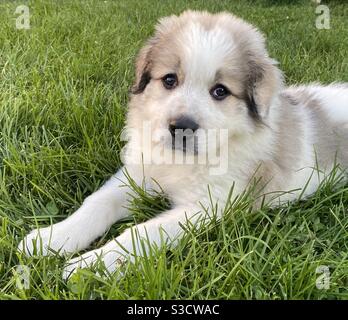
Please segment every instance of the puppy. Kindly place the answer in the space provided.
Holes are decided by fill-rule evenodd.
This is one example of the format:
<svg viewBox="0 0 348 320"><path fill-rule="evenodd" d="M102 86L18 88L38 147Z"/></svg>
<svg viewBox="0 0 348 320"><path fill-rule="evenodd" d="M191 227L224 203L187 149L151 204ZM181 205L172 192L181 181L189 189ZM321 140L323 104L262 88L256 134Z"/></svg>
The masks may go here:
<svg viewBox="0 0 348 320"><path fill-rule="evenodd" d="M173 244L184 232L181 226L188 220L194 224L210 217L207 209L213 202L223 209L233 184L233 197L237 196L255 179L263 186L255 189L255 206L259 203L260 196L265 195L273 205L296 199L299 195L308 196L316 190L320 183L338 163L344 171L348 165L348 84L336 84L325 86L315 85L285 88L281 72L266 51L264 38L253 26L228 13L211 14L206 12L187 11L179 15L162 18L158 24L154 35L141 50L136 61L136 78L131 97L127 121L127 149L123 152L124 166L102 188L88 197L77 211L65 220L52 226L35 230L28 234L20 244L19 249L27 254L40 253L47 256L52 248L62 254L71 253L87 248L90 243L105 232L114 222L130 214L125 207L131 191L126 185L128 173L139 185L145 182L146 187L156 189L159 184L171 200L172 207L156 217L126 230L118 237L101 248L86 253L69 261L64 271L64 279L80 268L90 267L101 258L109 272L113 271L125 260L144 255L147 249L140 245L142 239L159 246L168 243ZM276 197L269 195L284 191Z"/></svg>

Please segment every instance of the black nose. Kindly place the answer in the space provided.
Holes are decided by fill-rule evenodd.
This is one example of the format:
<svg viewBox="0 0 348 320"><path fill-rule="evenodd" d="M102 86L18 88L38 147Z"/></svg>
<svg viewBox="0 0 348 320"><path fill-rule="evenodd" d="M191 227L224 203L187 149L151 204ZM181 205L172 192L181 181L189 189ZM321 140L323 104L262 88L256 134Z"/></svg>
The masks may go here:
<svg viewBox="0 0 348 320"><path fill-rule="evenodd" d="M174 137L175 135L175 131L178 130L186 130L188 129L193 131L191 132L195 132L199 127L197 123L191 119L187 117L181 117L177 119L170 122L169 126L169 130L172 136Z"/></svg>

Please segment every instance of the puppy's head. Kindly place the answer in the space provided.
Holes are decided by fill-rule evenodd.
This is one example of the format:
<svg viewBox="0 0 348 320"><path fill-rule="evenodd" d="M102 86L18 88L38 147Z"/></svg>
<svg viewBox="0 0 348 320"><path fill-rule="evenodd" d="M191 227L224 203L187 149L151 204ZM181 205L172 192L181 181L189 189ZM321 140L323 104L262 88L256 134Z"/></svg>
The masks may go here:
<svg viewBox="0 0 348 320"><path fill-rule="evenodd" d="M281 86L281 74L267 54L263 36L252 26L240 19L228 13L212 14L205 12L187 11L180 15L162 18L158 24L154 35L140 51L136 64L136 79L133 88L128 121L131 127L141 127L144 121L150 122L152 130L161 130L169 135L164 141L171 147L176 130L190 130L193 134L200 129L228 129L229 139L247 134L252 134L267 123L268 111Z"/></svg>

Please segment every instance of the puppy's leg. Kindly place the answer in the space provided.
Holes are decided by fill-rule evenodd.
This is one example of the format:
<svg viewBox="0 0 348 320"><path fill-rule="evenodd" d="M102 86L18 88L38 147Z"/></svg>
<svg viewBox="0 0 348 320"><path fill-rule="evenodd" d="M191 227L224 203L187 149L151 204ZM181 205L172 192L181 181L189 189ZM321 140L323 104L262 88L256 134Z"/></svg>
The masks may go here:
<svg viewBox="0 0 348 320"><path fill-rule="evenodd" d="M18 249L29 255L35 252L44 255L48 255L52 250L57 251L61 254L74 252L85 248L94 240L105 232L113 223L127 215L127 211L123 206L126 204L127 194L131 190L124 185L127 181L123 170L121 169L97 191L84 200L82 205L76 212L66 219L49 227L34 230L25 237L18 246Z"/></svg>
<svg viewBox="0 0 348 320"><path fill-rule="evenodd" d="M190 207L178 206L161 214L157 217L128 229L115 239L109 242L101 248L88 252L79 257L70 260L64 270L62 278L66 279L79 268L87 268L92 266L99 261L103 261L108 271L113 272L117 267L121 263L127 259L133 261L134 255L143 256L148 250L149 245L155 245L159 246L170 241L174 244L184 232L181 226L188 220L192 223L196 222L200 219L204 218L198 207L194 206ZM145 245L141 246L141 240L143 240Z"/></svg>

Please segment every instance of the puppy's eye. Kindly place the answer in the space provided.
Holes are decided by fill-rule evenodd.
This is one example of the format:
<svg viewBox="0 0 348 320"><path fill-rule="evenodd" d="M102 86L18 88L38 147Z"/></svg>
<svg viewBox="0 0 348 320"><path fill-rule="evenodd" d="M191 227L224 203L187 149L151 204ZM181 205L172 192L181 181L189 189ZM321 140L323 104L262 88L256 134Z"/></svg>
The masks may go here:
<svg viewBox="0 0 348 320"><path fill-rule="evenodd" d="M176 87L178 82L177 75L175 74L167 74L162 78L162 82L164 87L169 90L174 88Z"/></svg>
<svg viewBox="0 0 348 320"><path fill-rule="evenodd" d="M216 84L210 91L210 95L216 100L222 100L226 98L227 96L231 94L231 93L225 86L221 84Z"/></svg>

